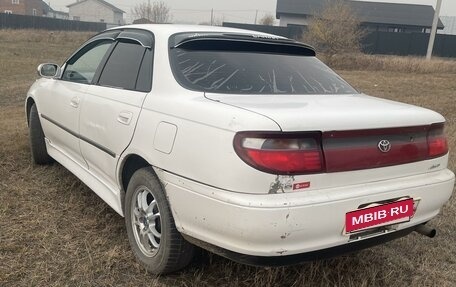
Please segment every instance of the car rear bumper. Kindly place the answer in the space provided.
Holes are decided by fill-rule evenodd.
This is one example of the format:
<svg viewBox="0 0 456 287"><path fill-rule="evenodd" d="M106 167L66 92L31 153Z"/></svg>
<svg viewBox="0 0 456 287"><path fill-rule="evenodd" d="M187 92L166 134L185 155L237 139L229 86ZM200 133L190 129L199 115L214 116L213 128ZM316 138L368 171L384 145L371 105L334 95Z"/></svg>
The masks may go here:
<svg viewBox="0 0 456 287"><path fill-rule="evenodd" d="M275 266L273 267L291 265L301 263L307 261L321 260L357 251L375 246L408 235L416 229L416 225L411 227L388 233L381 236L377 236L358 241L319 250L290 255L274 256L260 256L248 255L235 252L218 247L185 235L184 238L190 242L205 249L239 263L255 266Z"/></svg>
<svg viewBox="0 0 456 287"><path fill-rule="evenodd" d="M165 186L177 227L180 232L189 237L233 253L257 257L272 257L296 255L306 253L310 254L316 251L345 249L349 251L374 245L387 240L405 235L412 231L415 226L426 222L436 216L452 194L455 178L452 172L446 169L441 171L377 182L306 192L261 195L255 194L243 194L222 190L186 179L161 170L156 171ZM345 213L358 209L362 205L405 197L409 197L418 202L417 209L410 221L398 224L389 230L359 238L345 234Z"/></svg>

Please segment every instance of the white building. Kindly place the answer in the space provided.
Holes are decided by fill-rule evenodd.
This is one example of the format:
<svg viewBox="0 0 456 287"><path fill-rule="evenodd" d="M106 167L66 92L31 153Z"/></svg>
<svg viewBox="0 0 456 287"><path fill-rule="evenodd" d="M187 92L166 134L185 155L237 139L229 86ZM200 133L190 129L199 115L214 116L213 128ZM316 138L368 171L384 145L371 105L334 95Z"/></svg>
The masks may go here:
<svg viewBox="0 0 456 287"><path fill-rule="evenodd" d="M78 1L69 5L68 4L70 20L84 21L89 22L104 22L110 24L119 25L123 25L125 22L123 17L124 11L109 3L103 0L76 0Z"/></svg>
<svg viewBox="0 0 456 287"><path fill-rule="evenodd" d="M441 20L445 26L445 28L441 31L438 32L442 34L456 35L456 16L440 16Z"/></svg>
<svg viewBox="0 0 456 287"><path fill-rule="evenodd" d="M68 20L69 18L69 13L61 11L54 10L50 5L50 1L49 4L43 1L42 3L44 16L51 18Z"/></svg>

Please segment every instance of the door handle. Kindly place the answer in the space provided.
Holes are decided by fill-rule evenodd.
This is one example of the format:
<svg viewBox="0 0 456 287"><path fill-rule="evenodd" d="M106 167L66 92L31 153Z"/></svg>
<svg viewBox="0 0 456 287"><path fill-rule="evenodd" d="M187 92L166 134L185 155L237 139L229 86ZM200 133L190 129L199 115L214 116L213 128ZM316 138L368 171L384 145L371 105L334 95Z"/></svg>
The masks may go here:
<svg viewBox="0 0 456 287"><path fill-rule="evenodd" d="M130 124L133 114L133 113L126 111L122 112L121 111L119 115L118 116L117 121L121 123L121 124L128 125Z"/></svg>
<svg viewBox="0 0 456 287"><path fill-rule="evenodd" d="M79 107L80 99L79 97L73 97L70 102L70 106L74 107L72 108L77 108Z"/></svg>

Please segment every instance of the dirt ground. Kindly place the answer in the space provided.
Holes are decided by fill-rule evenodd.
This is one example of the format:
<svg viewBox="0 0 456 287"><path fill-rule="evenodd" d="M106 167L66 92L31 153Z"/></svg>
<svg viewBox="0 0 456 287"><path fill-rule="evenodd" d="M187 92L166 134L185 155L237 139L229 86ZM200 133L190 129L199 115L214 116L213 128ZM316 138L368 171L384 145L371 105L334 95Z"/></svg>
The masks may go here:
<svg viewBox="0 0 456 287"><path fill-rule="evenodd" d="M23 107L26 91L36 78L36 67L38 63L50 61L60 63L90 34L84 33L58 33L27 31L0 31L0 286L336 286L456 286L456 200L454 196L431 225L439 230L437 237L430 239L414 233L404 238L350 255L283 268L258 268L241 265L215 255L204 255L187 269L174 275L158 277L148 274L137 264L129 248L123 219L74 176L57 163L45 167L32 165L28 144L28 135ZM387 70L370 71L362 70L339 70L341 75L360 90L371 95L405 102L433 109L444 115L447 120L447 133L451 149L450 168L454 171L456 167L456 74L433 72L420 73L398 72Z"/></svg>

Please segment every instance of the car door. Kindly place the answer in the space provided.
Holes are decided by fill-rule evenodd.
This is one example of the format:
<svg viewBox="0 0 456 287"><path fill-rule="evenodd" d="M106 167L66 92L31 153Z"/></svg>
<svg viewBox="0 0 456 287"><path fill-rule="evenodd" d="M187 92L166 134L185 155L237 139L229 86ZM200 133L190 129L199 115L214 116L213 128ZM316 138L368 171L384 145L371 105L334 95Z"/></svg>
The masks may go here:
<svg viewBox="0 0 456 287"><path fill-rule="evenodd" d="M82 157L79 145L79 122L80 108L86 93L103 59L113 44L114 40L102 40L100 39L89 43L76 52L66 63L63 68L63 72L60 79L51 79L44 89L39 99L39 111L41 115L43 129L46 136L52 146L80 165L87 168L87 165Z"/></svg>
<svg viewBox="0 0 456 287"><path fill-rule="evenodd" d="M117 187L116 174L116 166L121 155L131 141L141 109L142 105L147 94L151 89L153 53L152 42L152 36L148 35L149 42L145 44L143 39L137 40L137 33L122 32L119 36L111 54L107 60L96 84L89 87L81 107L81 112L80 116L81 152L91 172L111 187Z"/></svg>

